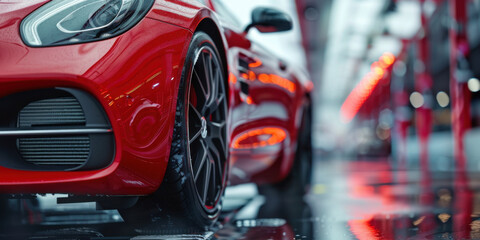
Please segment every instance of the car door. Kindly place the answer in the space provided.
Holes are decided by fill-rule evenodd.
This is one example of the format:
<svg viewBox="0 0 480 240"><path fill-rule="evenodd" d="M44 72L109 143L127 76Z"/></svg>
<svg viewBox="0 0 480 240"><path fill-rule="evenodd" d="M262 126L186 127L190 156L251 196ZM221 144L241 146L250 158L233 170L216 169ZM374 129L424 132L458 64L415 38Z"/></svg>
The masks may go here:
<svg viewBox="0 0 480 240"><path fill-rule="evenodd" d="M275 181L271 176L278 176L289 171L295 147L292 140L296 138L297 130L296 121L299 117L298 112L300 101L297 92L297 83L286 64L257 44L251 42L251 47L247 49L239 49L237 54L239 65L239 81L247 107L247 117L246 130L235 139L233 139L232 152L241 153L241 150L249 150L244 154L236 157L242 160L236 162L235 167L244 170L247 177L246 181L253 181L259 183ZM250 137L241 142L242 134Z"/></svg>
<svg viewBox="0 0 480 240"><path fill-rule="evenodd" d="M230 156L233 163L230 179L233 184L238 183L254 181L259 183L276 181L270 175L280 172L287 172L290 167L293 150L291 140L296 133L295 121L300 100L296 97L297 83L286 63L276 57L261 46L250 40L247 35L236 23L232 16L219 0L210 0L213 7L221 19L223 29L228 43L229 73L231 77L230 86L235 98L234 106L231 110L231 122L232 129L230 149ZM267 174L269 170L273 170L271 174Z"/></svg>

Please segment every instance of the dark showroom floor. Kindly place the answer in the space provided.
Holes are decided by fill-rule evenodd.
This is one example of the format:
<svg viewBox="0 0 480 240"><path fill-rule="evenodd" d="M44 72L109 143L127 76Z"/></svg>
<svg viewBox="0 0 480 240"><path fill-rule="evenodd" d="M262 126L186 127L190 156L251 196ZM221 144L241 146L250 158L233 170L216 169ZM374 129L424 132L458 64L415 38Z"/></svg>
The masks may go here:
<svg viewBox="0 0 480 240"><path fill-rule="evenodd" d="M265 195L258 194L256 185L244 185L233 187L227 190L224 214L219 224L214 228L199 232L188 228L178 228L164 224L135 227L124 223L116 211L97 211L93 203L55 205L52 196L39 197L35 203L31 200L21 200L22 213L20 225L4 228L0 234L0 239L247 239L420 239L480 239L480 210L475 203L480 191L480 175L476 173L469 174L431 169L427 171L418 170L402 171L395 169L389 160L377 158L357 160L339 159L324 159L317 157L314 172L314 183L306 196L292 196L272 191L265 191Z"/></svg>

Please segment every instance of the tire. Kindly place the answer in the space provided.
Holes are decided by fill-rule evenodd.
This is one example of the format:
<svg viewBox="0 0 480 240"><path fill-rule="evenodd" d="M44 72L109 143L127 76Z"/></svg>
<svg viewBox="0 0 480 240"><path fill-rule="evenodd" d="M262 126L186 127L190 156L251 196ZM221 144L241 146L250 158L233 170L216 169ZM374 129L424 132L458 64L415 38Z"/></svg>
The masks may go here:
<svg viewBox="0 0 480 240"><path fill-rule="evenodd" d="M259 192L264 195L270 196L271 195L277 195L279 192L293 197L302 197L309 191L312 179L313 160L312 143L311 132L312 112L310 103L304 107L302 119L302 124L299 130L297 139L298 142L293 165L288 176L279 183L260 185L259 188Z"/></svg>
<svg viewBox="0 0 480 240"><path fill-rule="evenodd" d="M168 225L189 227L193 226L204 227L213 225L218 219L221 209L223 194L226 184L228 170L227 153L226 123L227 111L227 92L225 86L225 77L223 65L217 48L213 40L205 32L196 32L193 37L188 50L178 93L175 121L171 146L170 157L166 172L161 186L153 195L141 198L133 208L119 210L125 221L138 221L139 217L151 222L159 221L167 222Z"/></svg>

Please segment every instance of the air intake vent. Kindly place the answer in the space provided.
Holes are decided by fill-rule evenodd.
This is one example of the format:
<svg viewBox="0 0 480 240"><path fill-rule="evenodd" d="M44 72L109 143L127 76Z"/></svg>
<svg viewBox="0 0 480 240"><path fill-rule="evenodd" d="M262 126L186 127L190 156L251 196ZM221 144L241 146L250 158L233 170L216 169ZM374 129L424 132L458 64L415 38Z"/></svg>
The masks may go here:
<svg viewBox="0 0 480 240"><path fill-rule="evenodd" d="M58 98L45 99L31 102L20 111L18 119L18 123L19 127L51 126L85 125L85 117L81 106L77 100L73 97L60 97Z"/></svg>
<svg viewBox="0 0 480 240"><path fill-rule="evenodd" d="M83 165L88 160L90 148L90 140L88 136L71 136L67 137L52 137L30 138L22 138L18 139L18 146L20 153L25 161L37 165L53 165L59 167L66 167L71 168Z"/></svg>
<svg viewBox="0 0 480 240"><path fill-rule="evenodd" d="M48 88L15 93L7 96L0 97L0 134L0 166L8 168L23 170L54 171L84 171L101 169L110 165L114 159L115 149L115 142L112 127L100 103L90 94L81 90L68 88Z"/></svg>

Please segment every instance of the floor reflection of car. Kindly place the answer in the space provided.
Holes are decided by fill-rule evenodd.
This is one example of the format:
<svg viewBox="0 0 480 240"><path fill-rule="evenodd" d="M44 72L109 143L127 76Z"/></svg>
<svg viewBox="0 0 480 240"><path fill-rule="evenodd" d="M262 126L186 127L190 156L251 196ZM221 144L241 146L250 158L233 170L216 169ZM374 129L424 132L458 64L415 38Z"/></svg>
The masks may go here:
<svg viewBox="0 0 480 240"><path fill-rule="evenodd" d="M201 226L214 224L221 210L223 193L228 180L233 184L252 181L282 188L295 188L301 193L310 181L311 162L310 129L312 83L304 72L292 67L249 39L247 32L253 30L268 33L292 29L291 17L277 10L268 8L257 8L253 11L251 24L246 28L239 27L219 1L163 1L157 0L99 1L37 0L0 3L0 17L5 24L0 25L0 110L2 114L0 121L0 193L17 198L38 193L68 193L64 203L95 201L102 209L119 209L125 221L169 219L178 219Z"/></svg>
<svg viewBox="0 0 480 240"><path fill-rule="evenodd" d="M262 187L259 194L255 194L252 200L238 211L234 216L234 220L224 225L225 226L215 233L216 238L220 240L235 239L315 239L314 232L314 221L312 210L309 204L305 201L303 196L289 194L274 188L268 187ZM248 196L248 192L237 189L236 196L227 194L227 199L231 201L242 199L239 194L243 193L243 196ZM232 189L229 189L232 194Z"/></svg>

